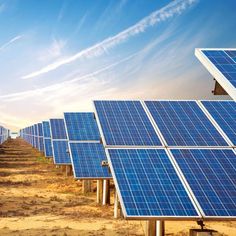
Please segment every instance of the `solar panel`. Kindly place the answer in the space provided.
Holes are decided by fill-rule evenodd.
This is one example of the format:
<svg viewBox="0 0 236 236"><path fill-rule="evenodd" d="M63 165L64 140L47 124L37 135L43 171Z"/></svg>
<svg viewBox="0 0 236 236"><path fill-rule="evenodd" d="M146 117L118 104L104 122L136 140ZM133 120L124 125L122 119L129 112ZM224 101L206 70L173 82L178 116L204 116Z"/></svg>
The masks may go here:
<svg viewBox="0 0 236 236"><path fill-rule="evenodd" d="M42 122L43 128L43 134L44 138L51 138L50 128L50 124L49 121L44 121Z"/></svg>
<svg viewBox="0 0 236 236"><path fill-rule="evenodd" d="M52 146L51 139L49 138L44 138L44 144L45 156L48 157L52 157L53 155L52 150Z"/></svg>
<svg viewBox="0 0 236 236"><path fill-rule="evenodd" d="M94 103L98 118L104 138L105 145L126 146L160 146L162 145L157 134L154 129L140 101L95 101Z"/></svg>
<svg viewBox="0 0 236 236"><path fill-rule="evenodd" d="M235 100L236 100L236 61L235 59L236 49L196 49L195 54L198 58L208 70L220 84L231 97Z"/></svg>
<svg viewBox="0 0 236 236"><path fill-rule="evenodd" d="M217 129L214 126L195 101L144 101L153 118L156 124L163 136L168 146L199 146L203 147L216 146L228 146L228 145Z"/></svg>
<svg viewBox="0 0 236 236"><path fill-rule="evenodd" d="M50 119L50 121L51 135L52 139L67 139L67 136L65 126L64 119Z"/></svg>
<svg viewBox="0 0 236 236"><path fill-rule="evenodd" d="M236 217L236 154L231 149L174 149L170 151L173 155L189 185L203 211L206 217Z"/></svg>
<svg viewBox="0 0 236 236"><path fill-rule="evenodd" d="M34 124L34 140L35 146L34 147L38 149L39 149L39 143L38 132L38 128L37 124Z"/></svg>
<svg viewBox="0 0 236 236"><path fill-rule="evenodd" d="M63 140L52 140L53 150L53 155L54 163L60 165L66 165L71 164L71 160L69 155L68 142L69 141Z"/></svg>
<svg viewBox="0 0 236 236"><path fill-rule="evenodd" d="M236 146L236 102L232 101L203 101L201 102L216 122L224 132L231 141L234 146Z"/></svg>
<svg viewBox="0 0 236 236"><path fill-rule="evenodd" d="M107 167L102 167L101 164L102 161L107 159L103 145L99 143L69 143L72 160L73 171L74 173L75 178L82 179L100 179L111 178L111 173L110 175Z"/></svg>
<svg viewBox="0 0 236 236"><path fill-rule="evenodd" d="M199 216L190 198L172 164L165 150L163 149L108 149L108 158L114 180L119 194L120 194L119 199L121 200L122 210L127 218L153 217L160 218L171 218L175 217L188 218L195 218Z"/></svg>
<svg viewBox="0 0 236 236"><path fill-rule="evenodd" d="M81 113L77 112L75 113L64 113L64 116L67 130L68 138L69 140L74 141L98 141L100 140L100 136L97 124L95 118L94 113L90 112L84 113L86 112Z"/></svg>

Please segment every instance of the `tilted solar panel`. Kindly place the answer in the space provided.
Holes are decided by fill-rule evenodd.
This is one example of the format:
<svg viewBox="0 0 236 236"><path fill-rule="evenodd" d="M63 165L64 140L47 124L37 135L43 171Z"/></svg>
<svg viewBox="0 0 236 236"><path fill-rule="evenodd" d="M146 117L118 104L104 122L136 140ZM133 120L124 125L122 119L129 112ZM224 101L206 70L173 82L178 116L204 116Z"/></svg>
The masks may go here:
<svg viewBox="0 0 236 236"><path fill-rule="evenodd" d="M236 102L232 101L203 101L201 102L212 117L224 132L230 140L235 147L236 145Z"/></svg>
<svg viewBox="0 0 236 236"><path fill-rule="evenodd" d="M50 121L51 135L52 139L67 139L67 136L65 126L64 119L50 119Z"/></svg>
<svg viewBox="0 0 236 236"><path fill-rule="evenodd" d="M98 141L100 140L100 136L98 127L96 122L94 113L90 112L69 112L65 113L64 114L65 122L67 130L68 138L71 141Z"/></svg>
<svg viewBox="0 0 236 236"><path fill-rule="evenodd" d="M48 157L52 157L53 155L52 150L52 146L51 139L49 138L44 138L44 144L45 156Z"/></svg>
<svg viewBox="0 0 236 236"><path fill-rule="evenodd" d="M219 132L214 126L202 110L195 101L144 101L153 118L156 124L163 136L168 146L196 146L200 147L207 146L205 147L214 146L228 146L227 143Z"/></svg>
<svg viewBox="0 0 236 236"><path fill-rule="evenodd" d="M71 161L69 153L68 141L64 140L52 140L53 150L53 159L55 164L62 165L66 165L71 164Z"/></svg>
<svg viewBox="0 0 236 236"><path fill-rule="evenodd" d="M42 123L38 123L37 126L38 124L38 136L44 137L43 136L43 128Z"/></svg>
<svg viewBox="0 0 236 236"><path fill-rule="evenodd" d="M235 100L236 100L236 61L235 59L236 49L195 49L195 54L198 58L203 64L219 83L231 97Z"/></svg>
<svg viewBox="0 0 236 236"><path fill-rule="evenodd" d="M44 152L44 138L43 137L39 137L39 151Z"/></svg>
<svg viewBox="0 0 236 236"><path fill-rule="evenodd" d="M230 149L172 149L171 152L175 160L178 164L193 193L194 194L206 217L229 217L236 218L236 154Z"/></svg>
<svg viewBox="0 0 236 236"><path fill-rule="evenodd" d="M103 160L107 160L107 159L103 145L99 143L69 143L72 160L73 170L75 178L82 179L100 179L111 178L111 174L109 172L107 167L102 167L101 164Z"/></svg>
<svg viewBox="0 0 236 236"><path fill-rule="evenodd" d="M35 146L34 147L38 149L39 149L39 143L38 132L38 128L37 124L34 124L34 142Z"/></svg>
<svg viewBox="0 0 236 236"><path fill-rule="evenodd" d="M163 149L108 149L108 156L109 162L116 187L120 195L119 198L121 202L123 212L127 218L143 218L147 217L162 218L197 218L199 215L171 162L165 150Z"/></svg>
<svg viewBox="0 0 236 236"><path fill-rule="evenodd" d="M44 121L42 122L43 128L43 134L44 138L51 138L50 128L50 124L49 121Z"/></svg>
<svg viewBox="0 0 236 236"><path fill-rule="evenodd" d="M124 146L162 146L161 142L150 121L140 101L96 101L94 102L97 115L101 128L105 141L105 145Z"/></svg>

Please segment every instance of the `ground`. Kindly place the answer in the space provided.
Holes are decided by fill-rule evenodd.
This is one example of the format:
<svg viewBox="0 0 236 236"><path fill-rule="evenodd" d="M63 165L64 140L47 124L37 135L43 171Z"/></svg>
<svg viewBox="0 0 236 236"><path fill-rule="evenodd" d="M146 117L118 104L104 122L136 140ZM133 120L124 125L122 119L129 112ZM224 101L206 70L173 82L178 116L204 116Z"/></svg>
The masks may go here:
<svg viewBox="0 0 236 236"><path fill-rule="evenodd" d="M92 236L105 236L144 235L145 229L145 222L137 221L129 221L122 219L113 219L113 203L109 206L101 206L96 203L96 184L94 183L94 191L85 197L82 193L82 187L81 182L74 179L73 176L67 177L61 169L52 164L51 160L46 158L35 149L21 139L7 141L0 150L0 236L7 235L38 235L42 236L46 235L63 236L85 235ZM197 228L196 222L166 222L166 235L188 235L189 228ZM216 235L236 236L236 222L228 222L214 222L206 225L220 232Z"/></svg>

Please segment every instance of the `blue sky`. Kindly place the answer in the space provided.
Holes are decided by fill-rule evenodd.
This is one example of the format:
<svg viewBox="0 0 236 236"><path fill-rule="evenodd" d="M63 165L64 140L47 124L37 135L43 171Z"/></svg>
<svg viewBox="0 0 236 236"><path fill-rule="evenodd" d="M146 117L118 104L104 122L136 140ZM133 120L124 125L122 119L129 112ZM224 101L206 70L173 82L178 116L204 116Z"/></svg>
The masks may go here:
<svg viewBox="0 0 236 236"><path fill-rule="evenodd" d="M213 82L212 77L200 63L194 55L194 49L200 47L236 47L236 16L235 12L236 4L235 0L128 0L10 0L0 0L0 75L0 106L1 110L0 117L2 124L14 130L54 117L62 117L64 111L93 111L92 100L97 99L208 99L217 98L212 96Z"/></svg>

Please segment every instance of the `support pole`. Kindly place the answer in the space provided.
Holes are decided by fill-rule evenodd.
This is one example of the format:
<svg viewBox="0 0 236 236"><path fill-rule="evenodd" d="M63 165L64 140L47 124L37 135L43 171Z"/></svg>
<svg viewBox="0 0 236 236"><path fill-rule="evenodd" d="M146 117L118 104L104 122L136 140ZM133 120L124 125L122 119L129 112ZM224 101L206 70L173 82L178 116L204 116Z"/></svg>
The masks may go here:
<svg viewBox="0 0 236 236"><path fill-rule="evenodd" d="M160 236L155 233L157 233L156 228L156 221L154 220L149 220L148 222L147 220L146 227L146 231L145 236Z"/></svg>
<svg viewBox="0 0 236 236"><path fill-rule="evenodd" d="M70 165L66 165L66 176L70 176L71 174L71 166Z"/></svg>
<svg viewBox="0 0 236 236"><path fill-rule="evenodd" d="M103 185L103 181L101 180L97 180L97 203L100 204L102 203L102 195Z"/></svg>
<svg viewBox="0 0 236 236"><path fill-rule="evenodd" d="M110 181L108 180L103 180L103 205L110 204L110 188L109 184L110 186Z"/></svg>
<svg viewBox="0 0 236 236"><path fill-rule="evenodd" d="M165 234L165 222L163 221L156 221L156 236L164 236Z"/></svg>
<svg viewBox="0 0 236 236"><path fill-rule="evenodd" d="M87 193L91 192L91 181L89 180L83 180L82 185L82 190L84 195L89 194Z"/></svg>
<svg viewBox="0 0 236 236"><path fill-rule="evenodd" d="M119 209L118 208L119 204L117 191L115 189L114 203L114 218L117 219L118 217L118 213Z"/></svg>

